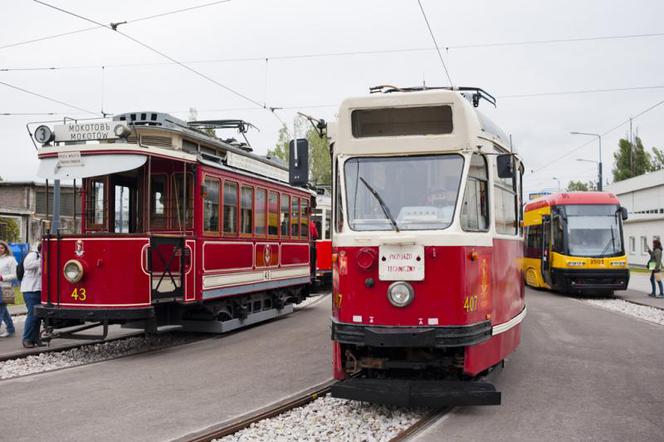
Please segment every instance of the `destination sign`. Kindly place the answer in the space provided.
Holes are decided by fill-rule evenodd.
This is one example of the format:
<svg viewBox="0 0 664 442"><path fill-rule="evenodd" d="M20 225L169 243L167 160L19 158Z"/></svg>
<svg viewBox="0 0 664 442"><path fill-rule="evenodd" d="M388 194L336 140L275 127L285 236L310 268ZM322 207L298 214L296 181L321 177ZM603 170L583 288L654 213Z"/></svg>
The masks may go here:
<svg viewBox="0 0 664 442"><path fill-rule="evenodd" d="M83 166L81 159L81 155L79 151L75 151L73 152L59 152L58 155L58 164L57 162L58 167L76 167Z"/></svg>
<svg viewBox="0 0 664 442"><path fill-rule="evenodd" d="M286 182L290 181L288 172L275 166L270 165L249 157L242 156L229 151L226 154L226 162L228 166L260 174L267 177Z"/></svg>
<svg viewBox="0 0 664 442"><path fill-rule="evenodd" d="M119 136L128 132L127 126L125 122L106 120L92 121L77 123L73 122L54 126L55 141L83 141L94 140L117 139Z"/></svg>

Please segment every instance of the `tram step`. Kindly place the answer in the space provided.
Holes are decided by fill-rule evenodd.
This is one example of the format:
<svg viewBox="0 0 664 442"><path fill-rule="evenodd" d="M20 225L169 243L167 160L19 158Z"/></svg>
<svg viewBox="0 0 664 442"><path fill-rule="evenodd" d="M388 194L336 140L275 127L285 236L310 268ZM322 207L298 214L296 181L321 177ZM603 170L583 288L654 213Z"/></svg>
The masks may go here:
<svg viewBox="0 0 664 442"><path fill-rule="evenodd" d="M338 382L332 386L331 393L333 397L390 405L411 407L415 406L428 407L489 405L501 405L501 393L496 390L494 385L488 382L470 381L440 381L418 380L348 378Z"/></svg>

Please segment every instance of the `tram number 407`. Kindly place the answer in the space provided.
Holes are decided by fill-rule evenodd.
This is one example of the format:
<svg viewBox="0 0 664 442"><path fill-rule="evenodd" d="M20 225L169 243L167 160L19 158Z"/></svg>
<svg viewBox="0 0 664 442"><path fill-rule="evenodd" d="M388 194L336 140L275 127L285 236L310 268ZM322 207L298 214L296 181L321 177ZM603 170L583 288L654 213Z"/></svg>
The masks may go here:
<svg viewBox="0 0 664 442"><path fill-rule="evenodd" d="M463 309L467 312L472 312L477 310L478 302L477 296L467 296L469 297L465 297Z"/></svg>

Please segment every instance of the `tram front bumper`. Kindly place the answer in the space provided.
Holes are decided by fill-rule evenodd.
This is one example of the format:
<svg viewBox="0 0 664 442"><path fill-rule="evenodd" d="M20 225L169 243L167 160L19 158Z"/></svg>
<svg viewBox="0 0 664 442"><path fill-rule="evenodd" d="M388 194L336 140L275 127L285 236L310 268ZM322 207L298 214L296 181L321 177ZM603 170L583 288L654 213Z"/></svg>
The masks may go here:
<svg viewBox="0 0 664 442"><path fill-rule="evenodd" d="M552 278L555 286L562 289L571 290L596 289L603 290L626 290L629 282L629 269L607 270L581 270L559 269L552 269Z"/></svg>
<svg viewBox="0 0 664 442"><path fill-rule="evenodd" d="M155 315L154 307L124 309L120 308L110 309L102 309L98 308L90 309L83 309L63 308L53 304L42 304L35 307L34 313L38 318L47 319L58 319L88 321L115 321L119 322L153 318Z"/></svg>
<svg viewBox="0 0 664 442"><path fill-rule="evenodd" d="M492 335L492 326L490 321L484 321L470 325L460 326L416 327L397 327L357 325L342 323L332 319L331 329L333 340L345 344L372 347L431 347L438 348L461 347L478 344L490 339Z"/></svg>
<svg viewBox="0 0 664 442"><path fill-rule="evenodd" d="M494 405L501 405L501 393L496 390L494 385L488 382L470 381L440 381L389 379L349 378L334 384L331 391L332 397L354 400L364 401L381 404L408 407L433 407L456 406Z"/></svg>

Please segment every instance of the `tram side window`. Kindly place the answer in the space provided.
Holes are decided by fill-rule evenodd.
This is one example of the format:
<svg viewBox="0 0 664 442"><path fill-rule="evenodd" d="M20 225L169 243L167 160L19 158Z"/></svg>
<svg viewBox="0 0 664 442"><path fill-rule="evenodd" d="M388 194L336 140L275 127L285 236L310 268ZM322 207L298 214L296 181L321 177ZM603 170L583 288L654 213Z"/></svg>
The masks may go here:
<svg viewBox="0 0 664 442"><path fill-rule="evenodd" d="M517 232L516 203L516 193L513 191L507 190L499 186L495 186L495 199L494 204L496 228L497 233L511 235L515 235Z"/></svg>
<svg viewBox="0 0 664 442"><path fill-rule="evenodd" d="M299 199L295 197L292 198L291 222L291 236L295 238L299 237L299 222L300 224L299 215Z"/></svg>
<svg viewBox="0 0 664 442"><path fill-rule="evenodd" d="M327 209L324 210L324 214L325 224L324 229L320 230L319 229L319 234L323 236L321 239L330 240L331 238L331 228L332 224L331 219L331 210Z"/></svg>
<svg viewBox="0 0 664 442"><path fill-rule="evenodd" d="M280 218L281 232L281 237L287 237L289 234L290 212L290 196L281 193L281 214Z"/></svg>
<svg viewBox="0 0 664 442"><path fill-rule="evenodd" d="M564 231L565 229L562 217L560 216L554 216L552 222L553 235L552 236L553 241L552 248L553 250L558 252L565 253L565 246L564 241L565 233Z"/></svg>
<svg viewBox="0 0 664 442"><path fill-rule="evenodd" d="M465 189L461 215L461 224L463 229L467 231L484 231L488 230L488 191L486 161L481 155L475 154L472 158L468 178Z"/></svg>
<svg viewBox="0 0 664 442"><path fill-rule="evenodd" d="M151 195L150 202L150 223L153 228L162 228L166 227L166 208L165 204L166 200L166 175L155 175L151 177L150 189Z"/></svg>
<svg viewBox="0 0 664 442"><path fill-rule="evenodd" d="M86 204L87 223L89 228L96 229L104 228L106 219L105 200L105 179L91 179Z"/></svg>
<svg viewBox="0 0 664 442"><path fill-rule="evenodd" d="M340 183L341 181L338 160L335 166L336 170L334 191L335 203L335 232L342 232L344 220L343 215L344 213L342 203L342 193L340 187Z"/></svg>
<svg viewBox="0 0 664 442"><path fill-rule="evenodd" d="M224 195L223 228L224 234L237 234L238 196L237 194L238 190L238 185L234 182L224 181Z"/></svg>
<svg viewBox="0 0 664 442"><path fill-rule="evenodd" d="M253 194L254 192L252 187L246 186L241 186L241 208L240 215L241 219L240 224L241 228L240 232L244 234L252 235L253 219Z"/></svg>
<svg viewBox="0 0 664 442"><path fill-rule="evenodd" d="M205 189L204 192L203 204L204 208L203 225L205 232L212 232L218 235L219 231L219 207L220 185L220 180L213 178L206 178L204 182Z"/></svg>
<svg viewBox="0 0 664 442"><path fill-rule="evenodd" d="M278 192L269 191L268 220L268 235L273 236L277 236L279 232L279 213Z"/></svg>
<svg viewBox="0 0 664 442"><path fill-rule="evenodd" d="M265 189L257 188L255 195L255 229L254 233L258 236L264 236L266 233L266 214L267 192Z"/></svg>
<svg viewBox="0 0 664 442"><path fill-rule="evenodd" d="M300 237L305 239L308 238L309 228L308 229L310 212L309 211L309 201L301 198L301 204L300 227Z"/></svg>
<svg viewBox="0 0 664 442"><path fill-rule="evenodd" d="M178 229L191 228L193 223L193 188L194 178L191 173L186 173L186 181L183 173L175 174L173 183L174 187L174 195L173 208L174 214L173 227Z"/></svg>
<svg viewBox="0 0 664 442"><path fill-rule="evenodd" d="M532 225L527 228L526 239L526 244L525 257L530 258L542 258L542 225Z"/></svg>

